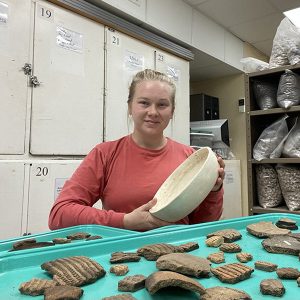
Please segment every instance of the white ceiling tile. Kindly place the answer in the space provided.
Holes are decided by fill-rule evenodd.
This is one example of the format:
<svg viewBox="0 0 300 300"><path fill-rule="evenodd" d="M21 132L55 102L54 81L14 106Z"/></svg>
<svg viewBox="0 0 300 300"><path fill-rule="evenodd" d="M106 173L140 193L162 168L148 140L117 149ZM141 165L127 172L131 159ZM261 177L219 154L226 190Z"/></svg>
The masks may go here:
<svg viewBox="0 0 300 300"><path fill-rule="evenodd" d="M199 11L206 15L210 17L221 25L225 27L231 26L245 22L265 16L271 13L275 13L277 12L276 8L267 1L257 0L210 0L196 6Z"/></svg>
<svg viewBox="0 0 300 300"><path fill-rule="evenodd" d="M230 27L229 30L234 34L243 40L251 43L263 41L274 37L279 24L284 17L282 14L274 14L266 17L255 20Z"/></svg>
<svg viewBox="0 0 300 300"><path fill-rule="evenodd" d="M284 11L292 9L299 7L300 7L300 0L269 0L271 4L275 6L278 9L283 12Z"/></svg>

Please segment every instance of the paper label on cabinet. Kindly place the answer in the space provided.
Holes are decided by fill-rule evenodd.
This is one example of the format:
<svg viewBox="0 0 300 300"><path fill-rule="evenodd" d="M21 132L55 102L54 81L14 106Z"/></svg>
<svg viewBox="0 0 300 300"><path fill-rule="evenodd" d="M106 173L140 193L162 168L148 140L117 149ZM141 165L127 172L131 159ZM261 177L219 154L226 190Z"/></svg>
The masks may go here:
<svg viewBox="0 0 300 300"><path fill-rule="evenodd" d="M168 77L177 82L179 81L180 75L180 70L174 67L167 65L167 69L166 73Z"/></svg>
<svg viewBox="0 0 300 300"><path fill-rule="evenodd" d="M126 50L124 62L124 66L126 70L133 71L140 71L144 69L144 56L130 51Z"/></svg>
<svg viewBox="0 0 300 300"><path fill-rule="evenodd" d="M68 180L68 178L55 178L55 186L54 195L54 199L55 201L61 191L63 187L66 180Z"/></svg>
<svg viewBox="0 0 300 300"><path fill-rule="evenodd" d="M6 25L8 21L8 5L2 2L0 2L0 26L2 25Z"/></svg>
<svg viewBox="0 0 300 300"><path fill-rule="evenodd" d="M17 56L15 52L15 48L12 47L12 44L10 36L11 34L11 30L9 30L8 21L8 5L4 3L0 2L0 31L1 29L0 36L0 56L6 56L7 58L4 62L9 62L13 59L11 58Z"/></svg>
<svg viewBox="0 0 300 300"><path fill-rule="evenodd" d="M228 171L226 171L225 178L225 183L228 184L233 184L234 182L234 177L232 172Z"/></svg>
<svg viewBox="0 0 300 300"><path fill-rule="evenodd" d="M80 53L84 52L83 51L83 35L79 33L73 31L60 26L57 26L56 33L57 31L56 41L57 45L65 49L74 51Z"/></svg>

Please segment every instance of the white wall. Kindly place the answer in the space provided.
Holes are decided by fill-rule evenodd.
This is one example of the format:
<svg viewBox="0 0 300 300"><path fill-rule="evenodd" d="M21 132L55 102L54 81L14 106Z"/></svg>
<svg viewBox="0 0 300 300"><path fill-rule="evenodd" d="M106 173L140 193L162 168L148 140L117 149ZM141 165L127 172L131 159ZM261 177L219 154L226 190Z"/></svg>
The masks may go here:
<svg viewBox="0 0 300 300"><path fill-rule="evenodd" d="M116 11L122 15L126 15L140 21L146 28L150 26L153 29L168 35L179 41L202 51L238 69L243 70L240 60L243 56L243 48L244 42L222 27L181 0L126 0L89 0L93 3L108 7Z"/></svg>

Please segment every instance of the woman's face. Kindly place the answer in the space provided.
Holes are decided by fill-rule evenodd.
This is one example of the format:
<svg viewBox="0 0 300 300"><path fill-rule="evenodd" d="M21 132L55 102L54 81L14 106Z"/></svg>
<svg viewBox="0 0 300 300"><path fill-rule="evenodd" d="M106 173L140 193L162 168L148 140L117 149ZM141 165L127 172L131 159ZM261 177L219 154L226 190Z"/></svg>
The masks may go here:
<svg viewBox="0 0 300 300"><path fill-rule="evenodd" d="M132 116L134 124L134 131L138 131L141 135L154 135L158 136L163 134L163 130L167 127L169 122L173 115L173 106L170 99L171 91L171 87L166 83L159 81L141 81L136 87L134 95L132 100L129 104L129 112Z"/></svg>

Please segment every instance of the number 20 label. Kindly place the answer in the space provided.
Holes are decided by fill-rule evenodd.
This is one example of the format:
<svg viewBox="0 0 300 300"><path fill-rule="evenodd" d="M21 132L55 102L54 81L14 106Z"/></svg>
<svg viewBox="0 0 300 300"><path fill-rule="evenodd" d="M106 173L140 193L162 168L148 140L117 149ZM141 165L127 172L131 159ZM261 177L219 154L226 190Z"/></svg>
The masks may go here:
<svg viewBox="0 0 300 300"><path fill-rule="evenodd" d="M38 177L43 176L47 176L49 171L50 170L46 167L37 167L36 172L36 176Z"/></svg>

